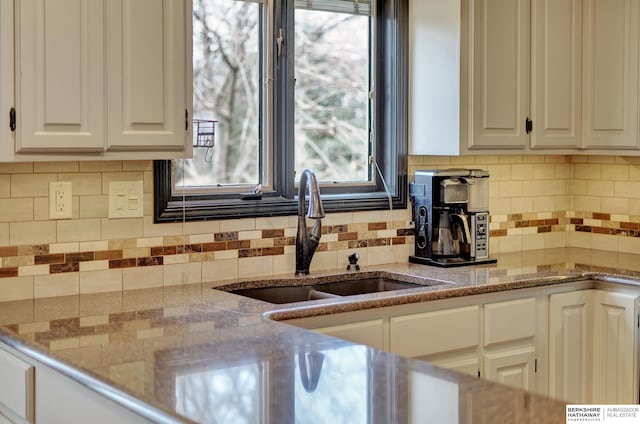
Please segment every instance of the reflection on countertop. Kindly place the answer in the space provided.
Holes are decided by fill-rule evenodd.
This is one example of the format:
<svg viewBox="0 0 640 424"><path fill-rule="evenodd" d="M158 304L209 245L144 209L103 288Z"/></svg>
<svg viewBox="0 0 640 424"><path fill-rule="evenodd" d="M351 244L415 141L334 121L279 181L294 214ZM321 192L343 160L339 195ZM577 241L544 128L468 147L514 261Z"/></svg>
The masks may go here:
<svg viewBox="0 0 640 424"><path fill-rule="evenodd" d="M206 423L303 422L363 422L368 423L469 422L474 423L565 422L565 403L438 368L430 365L275 322L265 317L287 312L287 305L272 305L212 289L211 285L203 284L110 293L0 303L0 340L17 347L39 352L52 359L50 365L79 371L139 400L146 407L158 409L180 420ZM386 266L367 271L396 273L450 283L445 286L410 289L403 295L381 293L338 300L320 300L296 310L312 315L314 308L326 313L352 308L354 304L374 306L549 284L559 277L571 280L595 272L640 278L640 256L578 249L552 249L499 256L497 265L442 270L438 268L407 264Z"/></svg>

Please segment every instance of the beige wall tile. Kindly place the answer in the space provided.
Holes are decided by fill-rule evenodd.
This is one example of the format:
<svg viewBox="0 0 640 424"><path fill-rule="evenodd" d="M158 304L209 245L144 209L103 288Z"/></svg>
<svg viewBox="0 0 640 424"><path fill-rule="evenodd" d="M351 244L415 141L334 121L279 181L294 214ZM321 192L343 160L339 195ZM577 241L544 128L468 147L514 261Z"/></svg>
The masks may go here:
<svg viewBox="0 0 640 424"><path fill-rule="evenodd" d="M247 278L268 276L273 274L273 256L264 256L262 257L240 258L238 261L238 278Z"/></svg>
<svg viewBox="0 0 640 424"><path fill-rule="evenodd" d="M109 270L109 260L99 260L97 261L88 261L79 263L79 269L81 273L81 282L82 280L82 273L85 272L90 271Z"/></svg>
<svg viewBox="0 0 640 424"><path fill-rule="evenodd" d="M220 232L220 226L219 221L194 221L190 222L183 222L183 234L196 234L215 233Z"/></svg>
<svg viewBox="0 0 640 424"><path fill-rule="evenodd" d="M640 182L614 182L614 190L612 194L616 197L631 198L640 198Z"/></svg>
<svg viewBox="0 0 640 424"><path fill-rule="evenodd" d="M533 197L518 197L516 198L512 198L511 201L510 211L513 213L528 212L533 210Z"/></svg>
<svg viewBox="0 0 640 424"><path fill-rule="evenodd" d="M18 270L18 275L21 276L48 275L50 270L48 263L43 265L36 265L20 266Z"/></svg>
<svg viewBox="0 0 640 424"><path fill-rule="evenodd" d="M255 230L251 231L240 231L238 234L238 239L241 240L254 240L261 239L262 237L262 231L260 230Z"/></svg>
<svg viewBox="0 0 640 424"><path fill-rule="evenodd" d="M634 237L619 237L619 243L618 247L620 252L631 253L637 254L640 253L640 238Z"/></svg>
<svg viewBox="0 0 640 424"><path fill-rule="evenodd" d="M200 261L195 263L185 263L168 265L164 265L164 286L187 284L200 283L202 280L202 269Z"/></svg>
<svg viewBox="0 0 640 424"><path fill-rule="evenodd" d="M58 175L58 181L68 181L72 183L72 192L74 196L95 195L102 195L102 173L90 173L86 172L84 173L62 173Z"/></svg>
<svg viewBox="0 0 640 424"><path fill-rule="evenodd" d="M509 181L511 178L511 165L505 164L496 164L492 165L489 165L487 170L488 170L490 174L490 178L492 182L503 181Z"/></svg>
<svg viewBox="0 0 640 424"><path fill-rule="evenodd" d="M601 176L603 180L617 181L628 181L630 178L630 167L626 165L606 165L602 167L601 172Z"/></svg>
<svg viewBox="0 0 640 424"><path fill-rule="evenodd" d="M202 279L204 282L211 281L219 281L223 280L234 279L238 277L238 259L219 259L221 260L202 262Z"/></svg>
<svg viewBox="0 0 640 424"><path fill-rule="evenodd" d="M34 213L34 203L32 198L14 198L8 199L0 198L0 222L32 221Z"/></svg>
<svg viewBox="0 0 640 424"><path fill-rule="evenodd" d="M265 229L280 229L285 228L290 226L290 217L286 216L279 217L274 217L256 218L256 229L260 230Z"/></svg>
<svg viewBox="0 0 640 424"><path fill-rule="evenodd" d="M60 161L58 162L34 162L33 167L34 173L61 173L78 172L79 168L78 162L71 161L69 162Z"/></svg>
<svg viewBox="0 0 640 424"><path fill-rule="evenodd" d="M49 219L49 201L48 197L37 197L33 199L33 220L38 221L43 221ZM73 209L72 211L72 217L73 215ZM73 204L73 197L72 202Z"/></svg>
<svg viewBox="0 0 640 424"><path fill-rule="evenodd" d="M56 221L35 221L33 222L24 222L10 223L9 226L10 242L12 245L35 244L39 244L56 243Z"/></svg>
<svg viewBox="0 0 640 424"><path fill-rule="evenodd" d="M390 211L386 210L382 210L378 211L353 212L353 223L359 223L382 222L387 222L391 220Z"/></svg>
<svg viewBox="0 0 640 424"><path fill-rule="evenodd" d="M81 242L79 244L79 250L82 251L94 251L109 250L109 242L105 240L101 240L97 241L93 241Z"/></svg>
<svg viewBox="0 0 640 424"><path fill-rule="evenodd" d="M127 160L122 162L122 171L153 171L153 161L149 160Z"/></svg>
<svg viewBox="0 0 640 424"><path fill-rule="evenodd" d="M108 218L109 203L107 195L96 195L94 196L79 196L79 218Z"/></svg>
<svg viewBox="0 0 640 424"><path fill-rule="evenodd" d="M377 246L368 248L368 259L367 263L369 266L387 264L395 262L395 254L394 250L392 246ZM338 258L339 263L346 263L345 258Z"/></svg>
<svg viewBox="0 0 640 424"><path fill-rule="evenodd" d="M143 266L145 267L126 268L122 269L123 279L123 290L138 289L156 287L162 287L164 283L163 266Z"/></svg>
<svg viewBox="0 0 640 424"><path fill-rule="evenodd" d="M588 180L601 180L601 165L595 164L575 164L573 167L574 170L573 175L574 178Z"/></svg>
<svg viewBox="0 0 640 424"><path fill-rule="evenodd" d="M14 301L19 300L32 299L34 295L34 287L33 276L20 276L18 277L0 278L0 301Z"/></svg>
<svg viewBox="0 0 640 424"><path fill-rule="evenodd" d="M499 251L500 253L507 252L518 252L522 250L522 235L512 235L504 237L500 237Z"/></svg>
<svg viewBox="0 0 640 424"><path fill-rule="evenodd" d="M104 218L101 221L102 240L125 239L141 237L143 236L143 218L112 219Z"/></svg>
<svg viewBox="0 0 640 424"><path fill-rule="evenodd" d="M512 164L511 167L511 180L529 180L534 178L534 164ZM536 167L536 171L541 165Z"/></svg>
<svg viewBox="0 0 640 424"><path fill-rule="evenodd" d="M256 229L256 218L247 218L245 219L241 219L223 220L219 222L221 232L234 231L241 231L252 230Z"/></svg>
<svg viewBox="0 0 640 424"><path fill-rule="evenodd" d="M77 295L79 292L79 272L71 272L69 273L52 274L46 275L34 276L34 297L36 298L59 297L57 296Z"/></svg>
<svg viewBox="0 0 640 424"><path fill-rule="evenodd" d="M589 196L574 196L574 206L575 210L579 211L596 212L602 212L601 205L601 198L597 197Z"/></svg>
<svg viewBox="0 0 640 424"><path fill-rule="evenodd" d="M143 231L144 237L148 237L169 236L178 234L182 234L183 224L179 222L177 223L167 223L153 224L153 216L146 216L142 218L143 222Z"/></svg>
<svg viewBox="0 0 640 424"><path fill-rule="evenodd" d="M79 252L79 242L68 242L66 243L55 243L49 245L49 253L70 253Z"/></svg>
<svg viewBox="0 0 640 424"><path fill-rule="evenodd" d="M293 274L295 271L295 254L286 254L284 255L278 255L273 257L273 271L274 275L287 274Z"/></svg>
<svg viewBox="0 0 640 424"><path fill-rule="evenodd" d="M451 156L421 156L422 160L422 165L434 166L442 168L443 167L449 167L451 163Z"/></svg>
<svg viewBox="0 0 640 424"><path fill-rule="evenodd" d="M57 221L57 240L60 242L73 242L99 240L101 239L101 219L97 218L92 218L88 219L64 220Z"/></svg>
<svg viewBox="0 0 640 424"><path fill-rule="evenodd" d="M10 175L4 175L0 174L0 198L9 198L10 196L11 190Z"/></svg>
<svg viewBox="0 0 640 424"><path fill-rule="evenodd" d="M531 250L542 249L545 247L545 243L544 234L522 234L522 250Z"/></svg>
<svg viewBox="0 0 640 424"><path fill-rule="evenodd" d="M533 212L538 212L555 211L559 209L556 206L556 197L552 196L541 196L533 198Z"/></svg>
<svg viewBox="0 0 640 424"><path fill-rule="evenodd" d="M224 251L216 251L214 257L216 261L220 260L233 259L238 259L238 250L228 250ZM285 255L287 252L287 248L291 246L285 246Z"/></svg>
<svg viewBox="0 0 640 424"><path fill-rule="evenodd" d="M0 246L6 246L10 244L10 224L8 223L0 223Z"/></svg>
<svg viewBox="0 0 640 424"><path fill-rule="evenodd" d="M520 181L510 181L506 182L500 182L500 195L503 197L519 197L523 195L523 183Z"/></svg>
<svg viewBox="0 0 640 424"><path fill-rule="evenodd" d="M601 201L603 206L603 210L609 213L622 214L629 214L629 199L608 197L603 197Z"/></svg>
<svg viewBox="0 0 640 424"><path fill-rule="evenodd" d="M25 162L21 163L15 162L17 163L0 163L0 174L8 174L33 173L33 162Z"/></svg>
<svg viewBox="0 0 640 424"><path fill-rule="evenodd" d="M619 247L618 242L621 237L613 236L615 235L596 234L592 234L592 241L591 246L595 249L608 251L617 252Z"/></svg>
<svg viewBox="0 0 640 424"><path fill-rule="evenodd" d="M84 271L79 273L79 289L81 294L85 294L111 292L122 291L123 287L123 269L106 269L102 270Z"/></svg>
<svg viewBox="0 0 640 424"><path fill-rule="evenodd" d="M592 196L611 196L614 191L614 181L587 181L587 195Z"/></svg>
<svg viewBox="0 0 640 424"><path fill-rule="evenodd" d="M143 238L137 238L136 243L137 247L147 247L162 246L163 244L163 237L147 237Z"/></svg>
<svg viewBox="0 0 640 424"><path fill-rule="evenodd" d="M337 225L346 225L354 222L354 213L345 212L343 213L327 213L325 217L322 222L322 226ZM294 228L297 224L292 225Z"/></svg>
<svg viewBox="0 0 640 424"><path fill-rule="evenodd" d="M324 270L330 270L338 268L338 262L337 251L324 251L322 252L316 252L311 263L310 267L310 271L313 272Z"/></svg>
<svg viewBox="0 0 640 424"><path fill-rule="evenodd" d="M48 197L49 191L49 183L53 181L57 181L57 174L13 174L11 177L11 197Z"/></svg>
<svg viewBox="0 0 640 424"><path fill-rule="evenodd" d="M122 171L122 161L79 161L79 168L80 172L115 172Z"/></svg>

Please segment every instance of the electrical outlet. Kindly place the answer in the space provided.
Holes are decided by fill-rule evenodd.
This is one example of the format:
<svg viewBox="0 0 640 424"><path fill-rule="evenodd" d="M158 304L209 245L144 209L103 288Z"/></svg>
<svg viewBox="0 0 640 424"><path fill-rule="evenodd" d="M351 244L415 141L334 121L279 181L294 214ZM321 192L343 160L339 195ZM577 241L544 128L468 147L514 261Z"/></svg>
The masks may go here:
<svg viewBox="0 0 640 424"><path fill-rule="evenodd" d="M68 219L72 218L72 186L71 182L50 182L49 187L49 204L50 208L49 213L49 219Z"/></svg>

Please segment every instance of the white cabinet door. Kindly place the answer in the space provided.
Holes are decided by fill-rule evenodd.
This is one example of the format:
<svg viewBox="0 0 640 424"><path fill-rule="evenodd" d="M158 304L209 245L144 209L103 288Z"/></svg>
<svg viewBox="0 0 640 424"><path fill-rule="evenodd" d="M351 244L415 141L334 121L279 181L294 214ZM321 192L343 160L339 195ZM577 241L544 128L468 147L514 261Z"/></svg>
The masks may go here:
<svg viewBox="0 0 640 424"><path fill-rule="evenodd" d="M580 148L581 138L582 24L582 0L532 0L531 40L532 44L531 59L531 91L532 95L531 106L533 129L531 136L531 149L552 148Z"/></svg>
<svg viewBox="0 0 640 424"><path fill-rule="evenodd" d="M396 317L391 318L389 327L390 347L391 352L406 357L425 360L440 366L455 369L469 374L476 375L479 369L480 317L480 309L478 305L470 306Z"/></svg>
<svg viewBox="0 0 640 424"><path fill-rule="evenodd" d="M17 119L16 152L46 151L103 151L105 135L104 122L105 118L104 37L104 14L106 2L102 0L22 0L15 3L16 37L16 99Z"/></svg>
<svg viewBox="0 0 640 424"><path fill-rule="evenodd" d="M590 392L591 382L593 330L591 322L593 304L592 299L593 293L592 289L550 295L549 319L549 396L575 403L589 403L591 398Z"/></svg>
<svg viewBox="0 0 640 424"><path fill-rule="evenodd" d="M189 143L188 134L191 100L191 76L187 77L190 67L191 36L186 37L186 31L190 29L190 2L167 0L108 0L108 38L109 124L108 150L150 149L155 150L184 150Z"/></svg>
<svg viewBox="0 0 640 424"><path fill-rule="evenodd" d="M472 97L470 116L470 125L472 136L468 148L473 149L479 148L524 149L527 145L527 137L525 123L529 108L530 20L530 0L475 0L469 2L471 27L469 80Z"/></svg>
<svg viewBox="0 0 640 424"><path fill-rule="evenodd" d="M484 354L484 377L489 380L496 381L510 386L519 388L530 391L535 390L535 363L536 355L535 346L525 348L502 351Z"/></svg>
<svg viewBox="0 0 640 424"><path fill-rule="evenodd" d="M35 418L34 409L34 386L35 366L19 358L7 350L0 346L0 418L3 412L9 415L13 415L18 418L27 422L33 423Z"/></svg>
<svg viewBox="0 0 640 424"><path fill-rule="evenodd" d="M382 350L386 349L384 334L384 320L380 319L378 320L366 321L349 324L339 325L328 327L318 328L313 331L315 331L335 337L373 347Z"/></svg>
<svg viewBox="0 0 640 424"><path fill-rule="evenodd" d="M145 424L151 422L123 407L65 376L44 366L38 366L36 384L36 412L38 419L38 424L78 424L82 423L105 424L121 423L126 424Z"/></svg>
<svg viewBox="0 0 640 424"><path fill-rule="evenodd" d="M594 340L593 395L592 402L602 404L613 404L617 403L634 404L638 402L638 373L636 360L637 338L637 330L636 325L638 314L636 307L636 296L632 295L602 291L597 291L594 295Z"/></svg>
<svg viewBox="0 0 640 424"><path fill-rule="evenodd" d="M583 113L583 148L638 148L638 30L640 18L639 13L640 4L634 0L584 0L584 46L583 91L584 102Z"/></svg>

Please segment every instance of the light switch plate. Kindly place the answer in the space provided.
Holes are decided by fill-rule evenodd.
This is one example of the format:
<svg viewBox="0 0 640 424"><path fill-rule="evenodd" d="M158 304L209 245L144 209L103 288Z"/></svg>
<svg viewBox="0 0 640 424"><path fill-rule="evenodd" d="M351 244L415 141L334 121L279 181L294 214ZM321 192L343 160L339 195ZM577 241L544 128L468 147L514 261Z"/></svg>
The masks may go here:
<svg viewBox="0 0 640 424"><path fill-rule="evenodd" d="M130 218L143 216L143 181L111 181L109 184L109 218Z"/></svg>
<svg viewBox="0 0 640 424"><path fill-rule="evenodd" d="M49 182L49 219L68 219L72 218L72 186L71 182Z"/></svg>

